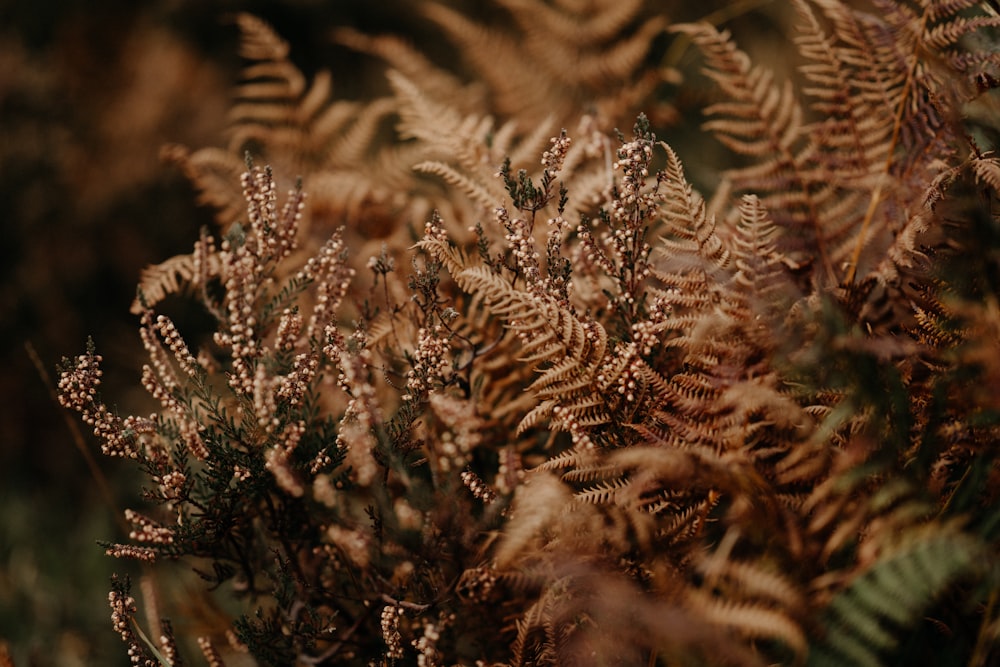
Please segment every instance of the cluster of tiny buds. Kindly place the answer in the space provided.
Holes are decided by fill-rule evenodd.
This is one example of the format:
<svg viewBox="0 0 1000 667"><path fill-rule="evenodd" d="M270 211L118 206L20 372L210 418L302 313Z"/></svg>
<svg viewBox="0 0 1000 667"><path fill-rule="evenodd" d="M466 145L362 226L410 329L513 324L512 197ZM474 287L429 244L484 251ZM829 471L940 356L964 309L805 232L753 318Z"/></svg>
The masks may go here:
<svg viewBox="0 0 1000 667"><path fill-rule="evenodd" d="M89 353L77 357L75 366L71 370L67 370L62 373L58 386L59 401L62 406L82 412L91 408L96 400L97 390L100 385L103 372L98 365L103 359L101 355Z"/></svg>
<svg viewBox="0 0 1000 667"><path fill-rule="evenodd" d="M532 231L529 222L522 218L509 219L506 209L502 206L494 208L494 213L497 223L507 230L505 237L512 254L528 285L536 286L540 279L539 256L532 237Z"/></svg>
<svg viewBox="0 0 1000 667"><path fill-rule="evenodd" d="M156 382L162 384L161 396L155 396L166 406L175 391L180 383L168 356L155 332L159 330L153 318L152 310L146 310L142 316L139 333L144 347L148 354L152 366L156 373Z"/></svg>
<svg viewBox="0 0 1000 667"><path fill-rule="evenodd" d="M251 471L248 469L238 465L234 465L233 472L233 480L238 483L240 482L244 482L251 477Z"/></svg>
<svg viewBox="0 0 1000 667"><path fill-rule="evenodd" d="M125 544L111 544L105 551L105 555L116 558L123 559L130 559L150 563L155 562L158 553L153 549L149 547L143 547L135 545Z"/></svg>
<svg viewBox="0 0 1000 667"><path fill-rule="evenodd" d="M425 237L434 240L442 242L447 242L448 236L443 226L441 217L435 213L425 222L424 231Z"/></svg>
<svg viewBox="0 0 1000 667"><path fill-rule="evenodd" d="M198 636L197 641L198 645L209 667L225 667L225 663L209 637L205 636Z"/></svg>
<svg viewBox="0 0 1000 667"><path fill-rule="evenodd" d="M113 587L108 597L113 628L128 646L127 652L133 665L140 665L144 667L157 667L159 663L147 656L146 652L138 642L132 627L132 620L137 611L135 599L127 593L126 589L122 589L117 586L117 577L113 577Z"/></svg>
<svg viewBox="0 0 1000 667"><path fill-rule="evenodd" d="M334 363L339 364L342 357L347 351L347 345L342 333L340 332L335 323L331 322L326 325L324 329L324 338L327 342L322 349L323 355L329 360ZM346 378L342 369L338 375L337 382L338 386L344 391L349 394L351 390L349 386L346 382Z"/></svg>
<svg viewBox="0 0 1000 667"><path fill-rule="evenodd" d="M642 360L638 353L636 342L630 342L603 366L597 377L599 385L612 380L615 384L617 393L627 402L634 402L641 388Z"/></svg>
<svg viewBox="0 0 1000 667"><path fill-rule="evenodd" d="M214 237L213 237L204 232L200 239L195 243L192 255L193 274L198 282L202 282L210 272L211 264L210 258L215 258L217 250Z"/></svg>
<svg viewBox="0 0 1000 667"><path fill-rule="evenodd" d="M269 231L277 216L277 202L276 185L269 170L256 167L241 175L241 184L243 188L243 195L247 203L248 215L248 220L251 230L259 232Z"/></svg>
<svg viewBox="0 0 1000 667"><path fill-rule="evenodd" d="M631 328L632 338L643 356L648 357L659 344L661 340L661 331L671 310L669 304L661 298L654 301L650 307L648 317L632 324Z"/></svg>
<svg viewBox="0 0 1000 667"><path fill-rule="evenodd" d="M257 416L258 425L262 427L268 434L279 424L274 386L279 380L270 376L269 370L265 364L258 364L254 375L252 396L253 400L253 414Z"/></svg>
<svg viewBox="0 0 1000 667"><path fill-rule="evenodd" d="M296 356L291 372L281 380L277 393L278 397L282 398L291 406L295 407L300 404L318 370L320 361L317 353L303 353Z"/></svg>
<svg viewBox="0 0 1000 667"><path fill-rule="evenodd" d="M298 189L291 190L279 216L277 210L276 185L270 170L253 167L250 171L243 173L241 179L244 197L247 203L248 221L252 237L247 241L254 244L253 252L262 259L273 259L280 260L288 256L295 247L297 231L305 204L305 193Z"/></svg>
<svg viewBox="0 0 1000 667"><path fill-rule="evenodd" d="M282 210L277 227L269 238L269 250L276 258L281 259L288 257L295 248L297 244L296 236L305 206L306 194L300 190L290 190L286 203Z"/></svg>
<svg viewBox="0 0 1000 667"><path fill-rule="evenodd" d="M155 322L154 327L161 335L183 371L190 376L194 377L200 368L196 358L192 354L172 321L164 315L159 315Z"/></svg>
<svg viewBox="0 0 1000 667"><path fill-rule="evenodd" d="M386 656L390 659L398 660L403 658L402 639L398 629L400 617L404 614L404 609L400 606L388 604L382 608L381 617L381 628L384 641L387 647Z"/></svg>
<svg viewBox="0 0 1000 667"><path fill-rule="evenodd" d="M303 319L297 307L287 308L282 313L277 330L275 342L275 348L280 351L289 351L293 349L298 339L301 330Z"/></svg>
<svg viewBox="0 0 1000 667"><path fill-rule="evenodd" d="M616 270L613 264L596 241L590 228L585 224L581 223L577 228L577 235L580 241L580 245L581 259L588 264L599 266L607 275L615 275ZM590 224L596 224L595 220Z"/></svg>
<svg viewBox="0 0 1000 667"><path fill-rule="evenodd" d="M174 665L178 664L178 653L176 644L173 638L173 632L169 620L163 618L162 623L164 632L159 637L160 650L168 665Z"/></svg>
<svg viewBox="0 0 1000 667"><path fill-rule="evenodd" d="M569 224L562 215L560 215L547 219L547 224L550 228L547 233L548 239L558 238L560 241L569 225Z"/></svg>
<svg viewBox="0 0 1000 667"><path fill-rule="evenodd" d="M265 468L271 471L280 487L294 497L302 497L305 490L298 478L290 463L292 455L306 429L305 423L301 421L294 424L288 424L279 435L279 443L266 451L265 458Z"/></svg>
<svg viewBox="0 0 1000 667"><path fill-rule="evenodd" d="M117 425L113 433L105 435L106 441L101 450L107 455L134 458L138 457L140 436L156 433L159 417L155 414L151 414L148 418L133 416L128 416ZM118 417L113 419L118 422Z"/></svg>
<svg viewBox="0 0 1000 667"><path fill-rule="evenodd" d="M252 395L254 386L253 373L252 369L254 365L251 360L257 356L257 346L256 341L252 339L254 318L248 315L246 324L235 322L231 328L231 334L227 336L216 333L216 343L222 346L229 345L231 349L233 371L229 374L229 384L233 389L246 395Z"/></svg>
<svg viewBox="0 0 1000 667"><path fill-rule="evenodd" d="M206 461L210 456L210 451L201 436L204 426L189 419L183 418L178 420L178 425L181 437L191 454L201 461Z"/></svg>
<svg viewBox="0 0 1000 667"><path fill-rule="evenodd" d="M187 479L183 472L177 471L171 471L159 478L159 488L164 497L170 500L178 500L183 492Z"/></svg>
<svg viewBox="0 0 1000 667"><path fill-rule="evenodd" d="M638 266L640 262L644 264L653 249L644 241L640 242L640 232L632 227L625 227L615 230L613 234L605 236L603 240L605 246L615 250L620 257L628 257L630 261L635 261ZM645 268L645 273L641 277L649 276L649 270ZM638 247L638 252L634 251Z"/></svg>
<svg viewBox="0 0 1000 667"><path fill-rule="evenodd" d="M417 347L413 354L413 366L407 373L407 394L402 397L406 401L412 400L425 392L429 391L442 382L450 364L448 360L449 342L446 330L442 325L438 324L431 329L421 328L418 332L418 342Z"/></svg>
<svg viewBox="0 0 1000 667"><path fill-rule="evenodd" d="M147 543L159 545L168 545L174 542L174 531L145 516L130 509L125 509L125 518L133 527L129 534L129 538L141 543Z"/></svg>
<svg viewBox="0 0 1000 667"><path fill-rule="evenodd" d="M562 406L555 406L553 410L554 424L561 430L570 434L572 444L574 449L594 450L596 446L592 441L580 422L568 409Z"/></svg>
<svg viewBox="0 0 1000 667"><path fill-rule="evenodd" d="M127 642L131 640L133 635L131 624L131 620L137 611L136 600L131 596L127 596L123 593L116 590L109 591L108 599L112 612L111 617L114 631L120 634L123 641Z"/></svg>
<svg viewBox="0 0 1000 667"><path fill-rule="evenodd" d="M423 635L411 642L417 653L417 663L418 667L438 667L442 657L441 653L437 650L437 643L440 639L441 631L439 624L431 622L427 622L424 626Z"/></svg>
<svg viewBox="0 0 1000 667"><path fill-rule="evenodd" d="M524 479L525 473L522 464L521 458L511 446L507 446L500 450L497 472L494 482L495 487L498 492L507 495L513 493L518 484Z"/></svg>
<svg viewBox="0 0 1000 667"><path fill-rule="evenodd" d="M497 495L489 486L486 482L481 479L477 474L469 470L461 472L461 479L463 483L476 498L487 505L491 504L496 501Z"/></svg>
<svg viewBox="0 0 1000 667"><path fill-rule="evenodd" d="M144 667L157 667L158 662L148 657L136 638L131 625L134 616L137 610L134 598L122 591L114 589L109 594L108 600L112 611L111 616L114 631L120 634L122 641L128 645L127 653L130 659L131 664Z"/></svg>
<svg viewBox="0 0 1000 667"><path fill-rule="evenodd" d="M249 396L253 388L252 363L258 354L255 328L257 324L253 307L265 268L265 263L251 245L251 241L260 241L260 231L249 236L236 237L237 226L222 243L220 257L226 300L228 331L218 331L213 338L218 346L230 348L233 370L229 377L229 384L233 389ZM248 198L248 208L253 209L253 204ZM254 216L251 211L251 227L254 223Z"/></svg>
<svg viewBox="0 0 1000 667"><path fill-rule="evenodd" d="M567 135L564 129L559 136L550 139L552 147L543 153L541 163L543 167L552 172L557 172L561 170L567 153L570 147L572 140Z"/></svg>
<svg viewBox="0 0 1000 667"><path fill-rule="evenodd" d="M334 314L346 293L355 274L354 269L346 265L344 257L345 244L339 231L326 242L317 255L309 259L298 275L298 280L317 282L315 302L306 333L307 338L317 337L332 320Z"/></svg>
<svg viewBox="0 0 1000 667"><path fill-rule="evenodd" d="M362 330L356 330L349 339L349 343L342 352L338 360L342 375L338 381L352 397L345 411L345 421L347 413L355 418L366 432L378 421L378 405L376 401L376 390L370 379L370 369L373 364L373 353L367 346L367 336ZM352 354L349 349L355 350Z"/></svg>
<svg viewBox="0 0 1000 667"><path fill-rule="evenodd" d="M617 220L627 220L632 219L628 212L638 207L650 208L655 205L655 198L649 193L643 194L642 190L649 173L648 166L652 156L652 146L650 142L645 140L636 140L625 144L618 150L618 160L612 165L615 170L621 169L623 173L619 195L612 203L612 213Z"/></svg>
<svg viewBox="0 0 1000 667"><path fill-rule="evenodd" d="M312 475L317 475L322 470L332 465L333 461L326 448L323 448L315 455L310 464L309 470Z"/></svg>
<svg viewBox="0 0 1000 667"><path fill-rule="evenodd" d="M58 385L58 400L62 406L79 412L84 423L93 428L93 434L103 440L102 450L105 455L132 458L138 458L139 451L136 445L137 435L154 432L156 427L155 416L149 419L134 417L124 419L111 413L105 405L97 401L97 390L101 382L102 371L99 366L102 357L91 352L78 356L74 367L62 372Z"/></svg>
<svg viewBox="0 0 1000 667"><path fill-rule="evenodd" d="M180 408L180 404L173 392L160 381L160 377L149 364L144 364L142 369L141 382L142 386L151 396L159 401L165 410L177 412Z"/></svg>

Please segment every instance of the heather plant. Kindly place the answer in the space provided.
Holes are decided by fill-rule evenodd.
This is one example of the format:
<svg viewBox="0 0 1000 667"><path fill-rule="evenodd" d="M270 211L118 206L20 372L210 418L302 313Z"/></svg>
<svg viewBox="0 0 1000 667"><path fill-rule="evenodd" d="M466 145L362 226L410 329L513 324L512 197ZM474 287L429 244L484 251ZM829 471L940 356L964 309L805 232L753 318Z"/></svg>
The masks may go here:
<svg viewBox="0 0 1000 667"><path fill-rule="evenodd" d="M553 107L562 127L534 114L531 103L522 122L510 100L516 81L528 85L539 72L519 69L516 55L502 78L466 43L493 88L495 110L512 118L499 124L477 107L481 99L394 38L338 33L341 39L387 59L394 93L348 121L342 101L325 104L330 81L320 74L310 88L287 58L287 46L260 21L244 15L244 54L249 59L232 149L246 149L238 205L225 178L236 151L170 151L219 211L220 233L204 230L193 251L147 271L134 305L148 359L141 383L157 403L153 416L118 416L100 397L101 358L94 347L64 364L59 399L91 425L106 454L136 461L148 479L143 508L125 510L130 542L105 544L108 555L145 562L153 572L164 559L185 562L240 606L226 631L201 633L196 642L208 663L485 665L632 664L912 664L932 649L947 663L987 665L997 656L998 247L994 209L1000 165L972 136L988 137L995 120L965 113L971 104L988 104L1000 59L979 40L991 40L1000 18L976 2L874 2L878 16L839 2L794 2L804 85L781 81L710 24L672 26L675 39L691 40L722 97L705 109L708 131L744 158L718 175L718 190L705 197L689 181L681 159L644 113L615 131L643 88L612 86L619 72L644 72L642 54L666 21L645 16L640 2L601 5L606 22L563 44L579 55L594 47L607 58L576 61L560 48L574 5L502 2L517 19L538 11L538 23L521 23L532 47L557 72L568 71L555 91L563 102L572 92L603 102L574 115L574 107ZM110 596L114 626L136 664L182 664L179 621L144 630L126 579L114 579ZM216 324L212 336L186 337L160 309L169 296L195 299ZM311 171L282 198L278 181L288 177L256 163L306 165ZM452 10L433 5L428 15L457 34L470 24ZM393 112L398 136L384 146L375 126ZM509 49L509 35L483 28L485 39Z"/></svg>

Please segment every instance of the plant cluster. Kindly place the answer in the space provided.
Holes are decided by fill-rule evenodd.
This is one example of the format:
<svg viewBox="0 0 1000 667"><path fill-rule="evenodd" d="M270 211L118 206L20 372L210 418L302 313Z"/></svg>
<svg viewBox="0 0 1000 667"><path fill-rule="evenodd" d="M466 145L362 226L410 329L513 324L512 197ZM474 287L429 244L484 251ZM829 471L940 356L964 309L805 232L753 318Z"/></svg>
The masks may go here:
<svg viewBox="0 0 1000 667"><path fill-rule="evenodd" d="M638 88L611 88L621 71L647 82L642 56L666 21L641 15L641 3L603 3L600 22L580 22L573 3L501 2L516 18L546 67L522 72L513 54L503 78L484 76L499 114L511 113L514 84L559 71L561 100L578 93L603 102L573 120L573 107L554 108L565 131L532 114L500 124L475 110L474 94L395 39L340 32L340 38L390 61L394 96L346 114L321 74L310 88L287 59L287 46L255 18L241 17L248 68L231 149L252 148L274 165L296 161L313 169L282 199L274 173L247 158L238 208L223 178L234 152L171 150L219 210L223 235L204 232L192 252L148 271L135 303L148 356L141 383L160 406L151 416L119 416L100 399L100 358L93 346L62 369L60 399L92 426L106 454L135 460L149 479L144 510L126 510L130 543L105 545L110 555L152 563L179 558L244 605L228 633L197 637L207 662L218 666L247 652L261 664L559 665L564 664L913 664L931 650L945 663L987 665L1000 654L998 594L1000 383L1000 237L996 213L1000 160L978 143L992 137L997 119L973 110L990 102L1000 59L988 45L1000 18L980 3L873 0L874 14L834 0L795 0L802 86L753 63L728 34L704 23L670 28L697 46L721 97L706 109L708 129L745 162L719 174L717 191L707 200L689 183L679 157L640 113L629 136L609 130L631 109ZM115 580L110 598L114 623L136 665L181 664L181 648L169 623L142 631L127 581ZM217 324L210 339L188 341L157 307L166 296L187 293ZM509 34L484 29L467 50L484 69L482 39L508 54ZM471 26L451 10L432 4L427 15L461 35ZM380 146L376 126L395 113L399 142Z"/></svg>

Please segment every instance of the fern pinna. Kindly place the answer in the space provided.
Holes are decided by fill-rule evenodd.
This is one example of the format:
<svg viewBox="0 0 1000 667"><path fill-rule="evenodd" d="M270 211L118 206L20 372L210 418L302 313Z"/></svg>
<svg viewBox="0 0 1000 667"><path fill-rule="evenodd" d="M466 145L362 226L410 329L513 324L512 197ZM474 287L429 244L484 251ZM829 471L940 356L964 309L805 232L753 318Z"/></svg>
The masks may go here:
<svg viewBox="0 0 1000 667"><path fill-rule="evenodd" d="M704 129L741 157L705 196L689 181L679 156L640 114L629 136L609 129L663 78L642 60L666 24L636 2L600 3L603 21L583 22L573 5L521 1L500 3L544 67L526 68L506 29L484 27L443 6L429 5L424 14L456 39L491 91L485 97L396 38L337 30L336 40L387 61L390 95L364 104L334 101L324 73L310 85L288 59L288 46L257 18L239 17L247 65L229 151L172 151L219 213L221 236L205 231L192 252L146 273L135 306L150 359L142 383L160 406L152 417L120 417L99 400L100 358L93 348L64 368L61 399L93 426L107 453L137 460L152 482L143 511L127 510L132 542L105 546L111 555L142 560L195 559L201 576L238 599L231 633L201 632L198 646L212 665L247 651L263 664L853 664L914 664L931 652L954 664L988 664L996 658L997 439L1000 419L998 160L983 144L997 125L987 114L1000 60L989 45L1000 19L977 2L874 0L865 9L833 0L796 0L794 51L801 59L798 79L754 64L728 33L706 23L675 25L672 36L696 44L713 91ZM171 624L143 632L125 580L115 580L113 622L139 663L180 664ZM194 294L217 324L215 336L188 342L160 309L178 293ZM309 170L281 205L274 172L249 164L240 190L228 174L250 146L280 169ZM474 27L511 65L500 69L463 37ZM520 120L512 92L527 81L532 95ZM536 82L555 72L567 74L549 90ZM548 91L558 123L542 117ZM581 113L576 95L598 100ZM616 89L627 72L639 83Z"/></svg>

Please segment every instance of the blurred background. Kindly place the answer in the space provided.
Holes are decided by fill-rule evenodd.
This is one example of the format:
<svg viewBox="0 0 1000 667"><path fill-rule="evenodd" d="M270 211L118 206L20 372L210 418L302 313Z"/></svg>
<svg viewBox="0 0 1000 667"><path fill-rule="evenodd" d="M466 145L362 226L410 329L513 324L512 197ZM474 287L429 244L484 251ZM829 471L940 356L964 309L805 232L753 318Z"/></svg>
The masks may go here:
<svg viewBox="0 0 1000 667"><path fill-rule="evenodd" d="M0 0L0 381L0 667L6 655L16 666L128 665L120 640L111 630L107 602L108 579L112 572L139 574L126 563L105 557L96 540L124 541L117 517L137 498L142 480L128 462L102 458L94 438L84 430L82 438L109 484L114 502L106 502L73 433L76 416L62 412L51 393L59 360L82 353L89 336L104 357L104 400L124 414L152 411L138 384L142 359L136 317L128 313L141 268L190 249L201 226L211 224L211 212L197 207L193 190L177 170L160 162L160 146L174 142L195 148L225 145L226 112L239 69L236 29L227 18L235 11L251 11L271 23L292 45L292 59L308 76L319 67L332 69L337 96L361 96L384 84L380 65L334 46L329 37L331 27L348 25L369 33L400 33L432 51L444 48L405 0L365 0L260 2L160 0L139 3L123 0ZM775 21L754 23L751 49L775 49ZM707 14L712 8L700 3L677 18L687 21ZM483 5L470 0L449 2L474 15ZM747 11L771 4L767 2L711 3L716 7L747 5ZM694 128L700 120L696 109L683 109Z"/></svg>

